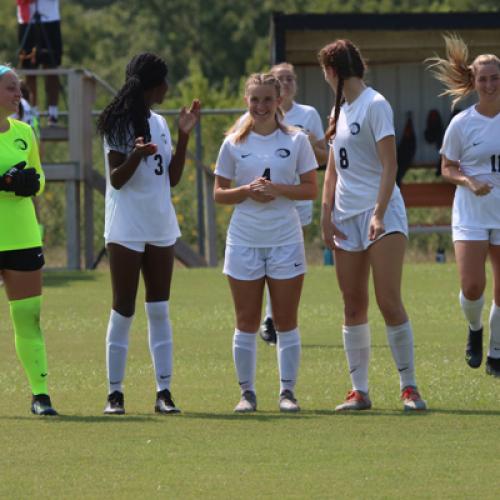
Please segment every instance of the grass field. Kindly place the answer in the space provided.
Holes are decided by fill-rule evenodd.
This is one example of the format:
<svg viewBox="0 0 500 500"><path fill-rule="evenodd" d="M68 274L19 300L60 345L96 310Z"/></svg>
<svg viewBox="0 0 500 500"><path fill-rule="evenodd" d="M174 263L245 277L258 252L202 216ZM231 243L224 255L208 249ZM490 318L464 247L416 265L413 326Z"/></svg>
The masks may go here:
<svg viewBox="0 0 500 500"><path fill-rule="evenodd" d="M231 355L233 312L228 288L220 270L175 270L171 307L175 341L173 395L184 414L170 418L153 414L155 388L147 341L142 290L132 333L125 389L127 416L109 417L102 415L106 395L104 339L110 304L109 278L105 272L46 274L42 322L48 344L51 395L62 417L43 420L30 415L28 386L15 354L5 294L0 294L0 386L2 395L0 413L0 499L13 498L389 498L404 497L433 498L498 498L500 487L500 381L467 367L463 359L465 324L458 306L458 279L454 264L408 264L405 269L404 298L415 329L418 384L431 409L426 414L404 415L399 398L398 377L386 341L383 321L373 305L371 312L373 346L370 373L373 410L361 414L335 415L332 408L341 401L350 385L341 340L342 307L332 268L315 267L307 274L300 315L303 355L297 394L303 410L299 415L281 415L277 410L278 383L275 350L259 341L257 385L260 409L256 415L236 415L231 412L239 396ZM491 303L490 289L485 302Z"/></svg>

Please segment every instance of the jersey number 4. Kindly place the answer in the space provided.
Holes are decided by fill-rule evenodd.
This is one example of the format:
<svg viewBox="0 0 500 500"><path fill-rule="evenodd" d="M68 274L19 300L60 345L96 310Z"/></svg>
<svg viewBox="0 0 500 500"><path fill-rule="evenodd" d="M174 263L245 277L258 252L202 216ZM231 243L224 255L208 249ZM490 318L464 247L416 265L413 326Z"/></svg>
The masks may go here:
<svg viewBox="0 0 500 500"><path fill-rule="evenodd" d="M500 155L497 156L493 155L490 158L491 162L491 166L493 174L494 173L500 173Z"/></svg>
<svg viewBox="0 0 500 500"><path fill-rule="evenodd" d="M163 174L164 171L163 162L162 156L160 154L156 154L154 157L154 161L155 159L157 163L157 168L154 169L155 174L159 176Z"/></svg>

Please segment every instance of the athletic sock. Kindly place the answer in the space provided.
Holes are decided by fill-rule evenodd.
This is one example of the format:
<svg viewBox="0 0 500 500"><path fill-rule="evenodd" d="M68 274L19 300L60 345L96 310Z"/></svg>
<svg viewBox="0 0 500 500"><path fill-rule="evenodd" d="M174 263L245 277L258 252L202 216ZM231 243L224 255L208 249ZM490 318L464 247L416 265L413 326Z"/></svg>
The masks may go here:
<svg viewBox="0 0 500 500"><path fill-rule="evenodd" d="M172 330L169 318L169 301L162 301L156 302L145 303L145 307L148 320L148 326L149 346L154 367L156 379L157 392L166 389L170 390L173 362L173 349Z"/></svg>
<svg viewBox="0 0 500 500"><path fill-rule="evenodd" d="M369 323L352 326L343 325L343 334L344 348L348 362L350 375L353 389L367 393L369 389L368 378L368 373L370 354L371 337Z"/></svg>
<svg viewBox="0 0 500 500"><path fill-rule="evenodd" d="M266 299L265 310L265 318L272 318L273 316L272 311L272 307L271 298L268 285L266 283L265 288L265 295Z"/></svg>
<svg viewBox="0 0 500 500"><path fill-rule="evenodd" d="M400 376L400 388L411 386L416 387L414 356L414 344L411 323L408 321L400 325L394 326L386 325L387 336L394 360Z"/></svg>
<svg viewBox="0 0 500 500"><path fill-rule="evenodd" d="M242 392L249 390L255 393L256 364L257 354L257 337L256 333L245 332L235 329L233 340L233 356L239 384Z"/></svg>
<svg viewBox="0 0 500 500"><path fill-rule="evenodd" d="M460 291L459 298L460 304L466 319L468 320L470 329L474 331L480 330L483 326L481 317L484 304L484 296L482 296L476 300L470 300L465 297L462 291Z"/></svg>
<svg viewBox="0 0 500 500"><path fill-rule="evenodd" d="M283 332L281 331L277 331L277 353L280 378L280 393L286 390L294 391L297 379L300 361L301 351L301 342L299 330L300 329L296 328L292 330Z"/></svg>
<svg viewBox="0 0 500 500"><path fill-rule="evenodd" d="M500 358L500 308L493 300L491 308L489 318L490 334L490 338L488 356L491 358Z"/></svg>
<svg viewBox="0 0 500 500"><path fill-rule="evenodd" d="M45 343L40 326L41 295L18 300L9 301L11 319L13 323L15 335L15 345L17 354L26 373L32 390L32 394L36 395L43 394L48 394L47 383L47 361Z"/></svg>
<svg viewBox="0 0 500 500"><path fill-rule="evenodd" d="M106 339L106 358L108 378L108 386L109 394L115 391L123 392L122 385L125 373L126 360L127 356L129 340L129 332L134 316L126 317L114 310L111 310Z"/></svg>

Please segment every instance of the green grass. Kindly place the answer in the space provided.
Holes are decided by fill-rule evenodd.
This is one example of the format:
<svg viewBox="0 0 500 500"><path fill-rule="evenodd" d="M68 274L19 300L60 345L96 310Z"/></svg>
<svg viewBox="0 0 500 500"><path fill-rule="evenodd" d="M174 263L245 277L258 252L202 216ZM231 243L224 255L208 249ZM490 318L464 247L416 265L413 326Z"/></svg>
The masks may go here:
<svg viewBox="0 0 500 500"><path fill-rule="evenodd" d="M124 418L102 416L106 395L104 339L110 304L109 278L106 273L46 273L42 322L48 345L51 393L62 418L39 419L30 415L26 380L15 355L6 299L0 296L0 383L2 398L0 413L0 498L198 498L392 498L405 496L433 498L495 498L499 492L500 381L486 376L483 370L468 370L463 359L465 324L458 305L458 280L455 265L409 264L405 267L404 298L415 329L418 384L431 409L427 414L407 415L401 411L397 373L387 346L383 321L373 305L370 313L373 342L370 376L373 410L362 414L335 415L332 408L341 401L350 385L341 340L342 305L332 268L312 267L306 278L300 318L304 353L297 392L303 411L297 415L281 415L277 410L278 381L275 350L259 341L257 385L260 411L255 415L235 415L231 412L239 396L231 355L233 312L228 287L219 270L175 270L171 306L175 342L173 395L184 414L172 418L154 415L154 379L147 345L146 326L141 289L131 338L125 390L127 414ZM492 299L489 288L486 303Z"/></svg>

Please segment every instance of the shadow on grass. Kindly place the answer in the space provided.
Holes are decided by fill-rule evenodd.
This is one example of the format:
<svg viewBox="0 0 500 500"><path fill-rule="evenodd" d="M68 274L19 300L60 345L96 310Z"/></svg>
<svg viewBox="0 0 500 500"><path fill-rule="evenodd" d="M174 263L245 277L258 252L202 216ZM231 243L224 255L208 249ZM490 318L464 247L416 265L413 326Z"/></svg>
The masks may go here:
<svg viewBox="0 0 500 500"><path fill-rule="evenodd" d="M244 414L228 413L219 413L215 412L211 413L205 412L187 412L182 416L185 418L207 420L223 420L234 421L253 420L261 422L271 421L285 419L308 419L315 416L307 412L302 411L297 414L273 412L257 412Z"/></svg>
<svg viewBox="0 0 500 500"><path fill-rule="evenodd" d="M78 423L86 423L90 424L99 423L111 423L144 422L157 420L159 418L152 415L120 415L116 416L108 415L91 415L87 416L83 415L67 415L61 414L57 416L44 416L40 417L36 416L0 416L0 420L26 421L35 422L35 421L55 423L67 422Z"/></svg>
<svg viewBox="0 0 500 500"><path fill-rule="evenodd" d="M83 271L50 271L44 273L43 278L43 287L58 287L65 286L72 282L80 281L84 281L88 282L96 280L96 275L89 271L81 272Z"/></svg>
<svg viewBox="0 0 500 500"><path fill-rule="evenodd" d="M432 407L427 413L434 414L461 415L464 416L500 416L500 410L479 410L457 409L448 409Z"/></svg>
<svg viewBox="0 0 500 500"><path fill-rule="evenodd" d="M309 344L303 343L301 347L303 348L301 349L323 349L321 348L344 350L344 348L343 344ZM379 345L375 344L370 346L373 349L389 349L389 346L386 344Z"/></svg>

